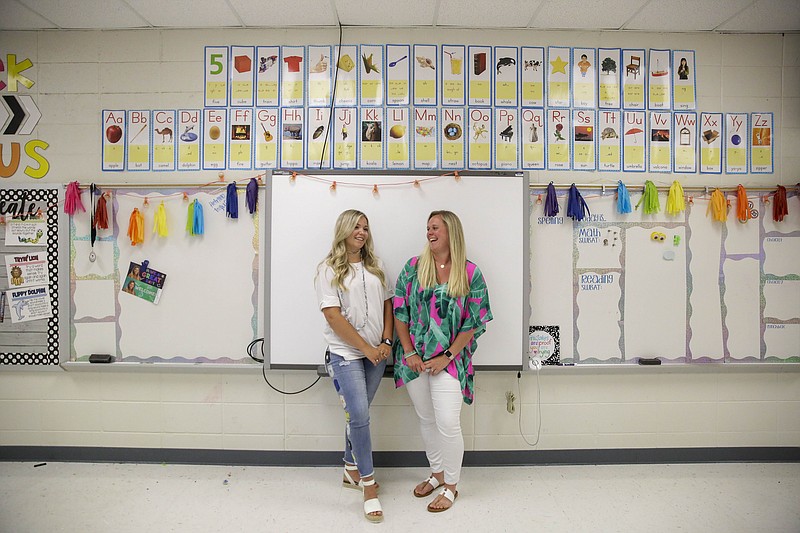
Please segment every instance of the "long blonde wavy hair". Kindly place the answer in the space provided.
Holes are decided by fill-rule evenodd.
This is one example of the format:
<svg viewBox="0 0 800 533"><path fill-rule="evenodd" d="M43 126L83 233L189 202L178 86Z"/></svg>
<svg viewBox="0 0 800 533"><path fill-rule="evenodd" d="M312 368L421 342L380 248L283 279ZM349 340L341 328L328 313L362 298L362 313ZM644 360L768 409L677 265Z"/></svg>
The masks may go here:
<svg viewBox="0 0 800 533"><path fill-rule="evenodd" d="M343 291L347 290L344 280L355 271L347 258L347 253L345 241L353 232L360 218L364 217L369 224L368 217L362 212L351 208L341 213L337 219L334 230L334 235L331 248L327 256L320 264L326 264L334 270L334 276L331 284ZM379 265L377 256L374 254L372 232L368 231L365 243L361 250L361 256L362 264L366 270L378 277L382 285L386 286L386 277Z"/></svg>
<svg viewBox="0 0 800 533"><path fill-rule="evenodd" d="M448 295L454 297L463 297L469 293L469 282L466 271L466 245L461 221L455 213L444 210L432 211L428 218L428 222L435 216L439 216L445 224L448 233L451 264L448 289ZM429 288L437 285L436 272L436 264L428 241L425 246L418 262L418 278L422 287Z"/></svg>

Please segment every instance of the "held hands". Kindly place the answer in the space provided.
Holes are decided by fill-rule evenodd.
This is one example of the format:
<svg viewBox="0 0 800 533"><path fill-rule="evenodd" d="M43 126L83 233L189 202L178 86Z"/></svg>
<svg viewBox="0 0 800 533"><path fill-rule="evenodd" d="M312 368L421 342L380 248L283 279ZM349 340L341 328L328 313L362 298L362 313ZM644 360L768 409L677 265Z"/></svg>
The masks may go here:
<svg viewBox="0 0 800 533"><path fill-rule="evenodd" d="M391 352L391 347L381 342L377 347L369 346L364 352L368 360L374 365L378 364L382 361L387 359Z"/></svg>
<svg viewBox="0 0 800 533"><path fill-rule="evenodd" d="M432 375L436 375L443 370L450 364L450 360L445 355L440 355L432 358L427 361L423 362L421 357L417 354L407 356L405 359L406 365L413 371L419 373L428 372Z"/></svg>

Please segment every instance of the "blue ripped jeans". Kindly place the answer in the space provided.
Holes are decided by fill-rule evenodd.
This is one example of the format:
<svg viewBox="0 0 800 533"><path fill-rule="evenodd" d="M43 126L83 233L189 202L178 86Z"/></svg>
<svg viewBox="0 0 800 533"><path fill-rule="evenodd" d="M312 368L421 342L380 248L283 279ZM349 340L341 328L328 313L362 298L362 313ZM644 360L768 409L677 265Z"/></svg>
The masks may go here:
<svg viewBox="0 0 800 533"><path fill-rule="evenodd" d="M370 429L369 407L376 393L385 369L386 360L374 366L368 359L346 360L333 352L326 352L326 368L344 408L346 424L344 462L357 465L360 477L367 477L374 474Z"/></svg>

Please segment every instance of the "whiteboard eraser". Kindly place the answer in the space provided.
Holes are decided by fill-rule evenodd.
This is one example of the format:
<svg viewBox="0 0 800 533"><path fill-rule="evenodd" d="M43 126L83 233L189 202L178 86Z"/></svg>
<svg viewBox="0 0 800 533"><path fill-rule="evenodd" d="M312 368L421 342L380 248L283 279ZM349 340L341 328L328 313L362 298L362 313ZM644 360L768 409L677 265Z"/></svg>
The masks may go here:
<svg viewBox="0 0 800 533"><path fill-rule="evenodd" d="M114 361L114 357L109 354L91 354L89 358L89 363L110 363Z"/></svg>
<svg viewBox="0 0 800 533"><path fill-rule="evenodd" d="M638 364L641 365L661 365L661 360L657 358L639 358L638 360Z"/></svg>

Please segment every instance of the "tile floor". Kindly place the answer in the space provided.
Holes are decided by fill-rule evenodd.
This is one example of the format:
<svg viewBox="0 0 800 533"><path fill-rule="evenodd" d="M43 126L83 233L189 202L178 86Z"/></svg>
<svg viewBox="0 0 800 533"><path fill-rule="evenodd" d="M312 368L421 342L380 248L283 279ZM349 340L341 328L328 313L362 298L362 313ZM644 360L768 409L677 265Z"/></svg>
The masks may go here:
<svg viewBox="0 0 800 533"><path fill-rule="evenodd" d="M31 463L0 463L0 532L27 533L54 532L106 533L203 532L324 532L329 533L367 531L402 532L675 532L800 532L800 463L727 463L659 465L487 467L464 468L454 509L436 516L425 511L426 500L411 496L412 485L427 476L422 468L377 469L386 521L378 525L369 524L361 514L360 493L340 487L341 470L333 467L289 468L124 464L49 463L38 468Z"/></svg>

